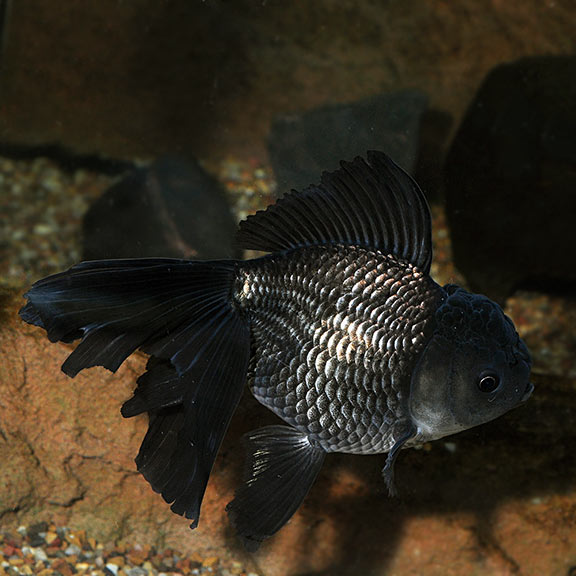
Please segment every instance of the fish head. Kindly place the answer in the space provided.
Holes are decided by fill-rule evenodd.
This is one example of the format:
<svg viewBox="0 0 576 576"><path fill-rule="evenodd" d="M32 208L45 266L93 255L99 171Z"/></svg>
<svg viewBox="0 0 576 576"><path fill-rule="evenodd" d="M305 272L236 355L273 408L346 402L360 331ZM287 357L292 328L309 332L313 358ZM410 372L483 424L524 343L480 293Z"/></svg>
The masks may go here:
<svg viewBox="0 0 576 576"><path fill-rule="evenodd" d="M529 380L531 364L530 352L519 336L512 322L504 313L500 306L485 296L470 293L458 286L445 286L446 297L436 312L434 332L420 356L411 380L410 404L411 415L421 441L438 438L482 424L496 418L526 401L534 389Z"/></svg>

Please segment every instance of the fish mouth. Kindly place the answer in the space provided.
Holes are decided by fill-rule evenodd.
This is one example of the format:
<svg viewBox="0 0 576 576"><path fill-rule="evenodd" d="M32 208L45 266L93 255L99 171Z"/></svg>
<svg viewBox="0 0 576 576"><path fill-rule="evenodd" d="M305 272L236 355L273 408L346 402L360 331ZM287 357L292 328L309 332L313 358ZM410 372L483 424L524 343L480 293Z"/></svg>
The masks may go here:
<svg viewBox="0 0 576 576"><path fill-rule="evenodd" d="M525 403L528 400L532 393L534 389L534 385L530 382L528 382L525 392L520 401L521 404Z"/></svg>

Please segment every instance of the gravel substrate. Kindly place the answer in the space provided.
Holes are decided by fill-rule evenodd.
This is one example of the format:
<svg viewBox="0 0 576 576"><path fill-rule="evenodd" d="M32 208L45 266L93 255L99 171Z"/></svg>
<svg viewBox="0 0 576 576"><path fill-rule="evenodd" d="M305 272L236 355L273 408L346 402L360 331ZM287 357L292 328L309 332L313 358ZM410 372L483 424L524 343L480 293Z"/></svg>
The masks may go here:
<svg viewBox="0 0 576 576"><path fill-rule="evenodd" d="M24 285L42 276L59 271L78 261L81 257L81 220L90 203L104 192L113 181L111 177L80 169L74 172L63 171L53 162L45 158L30 160L16 160L0 157L0 211L2 225L0 229L0 278L17 285Z"/></svg>
<svg viewBox="0 0 576 576"><path fill-rule="evenodd" d="M145 547L119 542L113 547L106 547L87 535L85 531L73 531L66 527L59 527L43 522L28 527L20 526L15 533L0 532L0 576L36 575L41 576L127 576L196 575L207 574L215 576L259 576L252 572L246 572L241 564L234 562L226 564L217 557L204 557L182 554L172 549L159 551L151 547Z"/></svg>

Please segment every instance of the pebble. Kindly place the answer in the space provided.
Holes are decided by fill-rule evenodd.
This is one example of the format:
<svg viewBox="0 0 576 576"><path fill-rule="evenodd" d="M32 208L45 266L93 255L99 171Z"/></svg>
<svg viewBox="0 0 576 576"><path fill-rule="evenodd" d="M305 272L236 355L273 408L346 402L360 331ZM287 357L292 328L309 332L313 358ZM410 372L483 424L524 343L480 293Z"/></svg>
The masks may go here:
<svg viewBox="0 0 576 576"><path fill-rule="evenodd" d="M70 545L65 549L64 553L68 556L78 555L83 551L78 546L74 545Z"/></svg>
<svg viewBox="0 0 576 576"><path fill-rule="evenodd" d="M33 555L36 561L39 562L44 562L48 560L48 557L46 553L43 549L39 548L34 548L33 551Z"/></svg>
<svg viewBox="0 0 576 576"><path fill-rule="evenodd" d="M126 572L127 576L147 576L149 573L149 571L141 567L135 567L131 568L128 568Z"/></svg>
<svg viewBox="0 0 576 576"><path fill-rule="evenodd" d="M58 534L55 532L47 532L45 537L45 541L47 545L50 545L55 542L55 541L58 537Z"/></svg>
<svg viewBox="0 0 576 576"><path fill-rule="evenodd" d="M34 226L33 232L38 235L48 235L52 234L56 232L55 228L50 224L40 223ZM18 231L17 230L13 237L19 238L21 236L17 233L22 231Z"/></svg>

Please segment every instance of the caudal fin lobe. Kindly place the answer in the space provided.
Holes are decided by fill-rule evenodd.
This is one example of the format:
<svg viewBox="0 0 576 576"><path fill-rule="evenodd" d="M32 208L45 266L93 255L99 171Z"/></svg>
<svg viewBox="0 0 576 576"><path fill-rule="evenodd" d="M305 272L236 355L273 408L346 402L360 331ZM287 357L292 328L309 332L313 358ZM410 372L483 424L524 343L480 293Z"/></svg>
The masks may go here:
<svg viewBox="0 0 576 576"><path fill-rule="evenodd" d="M141 376L133 398L124 405L123 414L129 417L145 411L150 414L150 425L137 459L138 467L155 491L160 492L175 512L193 520L193 527L197 525L201 502L216 454L244 388L250 353L248 321L231 300L237 264L232 261L198 262L168 259L141 259L85 262L65 272L48 277L34 284L26 295L28 302L19 313L26 322L45 328L51 341L81 341L63 364L63 371L72 377L85 368L100 365L114 371L138 348L151 355L145 374Z"/></svg>

